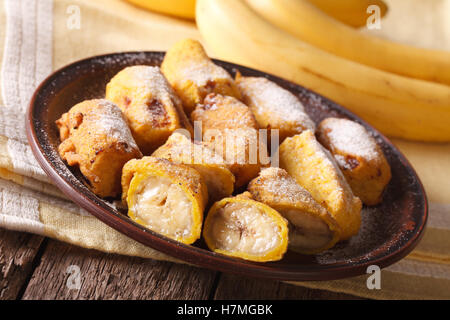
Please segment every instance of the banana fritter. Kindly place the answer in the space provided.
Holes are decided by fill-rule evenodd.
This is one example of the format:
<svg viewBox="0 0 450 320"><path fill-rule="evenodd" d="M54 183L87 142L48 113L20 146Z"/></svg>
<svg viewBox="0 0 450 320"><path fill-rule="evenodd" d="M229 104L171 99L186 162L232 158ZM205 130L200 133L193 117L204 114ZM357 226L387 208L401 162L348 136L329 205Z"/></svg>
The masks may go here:
<svg viewBox="0 0 450 320"><path fill-rule="evenodd" d="M63 114L60 119L55 121L60 133L61 144L58 149L60 156L71 166L78 166L81 172L86 179L86 184L95 194L101 197L114 197L120 194L121 189L120 180L122 167L130 159L143 157L137 145L118 106L106 100L96 99L82 102L72 107L68 112Z"/></svg>
<svg viewBox="0 0 450 320"><path fill-rule="evenodd" d="M381 149L373 138L362 125L350 120L334 118L327 118L320 123L318 127L318 139L333 155L356 196L360 198L365 205L375 205L381 202L383 192L391 178L391 172L390 167Z"/></svg>
<svg viewBox="0 0 450 320"><path fill-rule="evenodd" d="M208 199L207 189L199 173L194 169L186 165L173 163L167 160L148 156L138 160L131 160L124 165L122 176L122 187L123 191L122 198L128 207L128 214L131 219L154 231L181 242L188 244L195 242L200 237L204 210Z"/></svg>
<svg viewBox="0 0 450 320"><path fill-rule="evenodd" d="M149 155L157 148L164 143L171 133L180 128L186 128L192 135L192 127L188 119L183 110L181 102L163 75L158 67L144 66L131 66L122 70L113 77L107 85L106 90L106 98L119 106L127 119L132 133L140 149L145 155Z"/></svg>
<svg viewBox="0 0 450 320"><path fill-rule="evenodd" d="M212 62L199 42L191 39L185 39L180 41L168 50L161 66L162 71L167 78L174 89L181 98L186 114L190 114L198 103L202 103L205 96L210 93L217 93L234 97L240 99L240 94L235 84L233 79L226 70Z"/></svg>
<svg viewBox="0 0 450 320"><path fill-rule="evenodd" d="M242 195L234 197L225 198L215 203L209 211L205 223L203 234L206 243L212 251L230 256L237 257L247 260L262 262L280 260L283 256L287 249L288 239L288 231L287 222L278 212L266 205L251 199L248 195Z"/></svg>
<svg viewBox="0 0 450 320"><path fill-rule="evenodd" d="M309 192L316 201L324 206L337 222L341 230L340 240L345 240L357 234L359 230L361 222L361 212L362 204L360 199L354 196L351 189L331 154L316 140L312 131L308 130L300 134L286 139L279 147L280 167L284 169L303 187Z"/></svg>

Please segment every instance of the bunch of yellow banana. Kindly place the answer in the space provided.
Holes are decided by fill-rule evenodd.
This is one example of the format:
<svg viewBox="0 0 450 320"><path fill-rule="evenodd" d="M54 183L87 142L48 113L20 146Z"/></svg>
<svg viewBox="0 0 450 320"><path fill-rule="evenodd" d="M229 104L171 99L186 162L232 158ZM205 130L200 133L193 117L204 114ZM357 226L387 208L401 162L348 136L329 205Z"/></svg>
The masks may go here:
<svg viewBox="0 0 450 320"><path fill-rule="evenodd" d="M366 24L366 9L370 4L374 4L380 7L380 16L383 17L387 11L387 5L381 0L343 0L337 1L331 0L308 0L321 10L340 21L353 27L360 27ZM124 0L138 6L156 12L193 20L195 17L195 0Z"/></svg>
<svg viewBox="0 0 450 320"><path fill-rule="evenodd" d="M366 25L367 18L367 14L366 9L371 5L377 5L380 9L380 18L384 17L387 12L388 8L386 4L381 0L338 0L340 1L332 0L307 0L311 3L324 12L328 15L350 26L355 27L361 27Z"/></svg>
<svg viewBox="0 0 450 320"><path fill-rule="evenodd" d="M402 138L426 141L450 141L450 89L447 85L399 75L343 58L314 46L282 30L259 15L243 0L197 0L196 13L197 25L208 46L222 59L231 61L259 69L293 81L313 90L337 102L353 111L386 134ZM432 70L436 76L433 80L446 79L450 73L444 63L443 70ZM331 38L335 35L333 30L327 30L320 36ZM303 19L297 17L284 16L293 24ZM351 43L354 49L363 44L357 42ZM430 68L434 68L435 61L431 60ZM413 64L405 69L415 69ZM386 46L387 51L394 50ZM275 2L288 0L276 0Z"/></svg>
<svg viewBox="0 0 450 320"><path fill-rule="evenodd" d="M370 66L387 71L406 76L450 85L450 52L426 49L405 45L362 33L330 17L305 0L246 0L249 5L260 15L276 26L317 47L339 56Z"/></svg>
<svg viewBox="0 0 450 320"><path fill-rule="evenodd" d="M192 20L195 19L195 0L125 0L137 6L153 11L174 16Z"/></svg>

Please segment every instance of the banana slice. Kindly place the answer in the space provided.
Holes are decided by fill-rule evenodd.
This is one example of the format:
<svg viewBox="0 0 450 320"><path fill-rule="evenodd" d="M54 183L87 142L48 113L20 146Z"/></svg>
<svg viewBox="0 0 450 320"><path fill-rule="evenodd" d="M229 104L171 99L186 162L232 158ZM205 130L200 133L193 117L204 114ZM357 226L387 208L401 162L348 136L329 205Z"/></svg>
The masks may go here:
<svg viewBox="0 0 450 320"><path fill-rule="evenodd" d="M275 83L263 77L243 77L238 73L236 77L236 82L243 98L244 103L249 106L261 128L266 128L270 130L277 129L279 132L279 139L281 143L286 138L300 133L305 130L309 129L315 132L315 124L304 110L304 107L297 97L289 91L279 86Z"/></svg>
<svg viewBox="0 0 450 320"><path fill-rule="evenodd" d="M316 140L314 135L309 129L301 134L286 139L280 146L279 153L280 167L286 170L296 181L299 184L307 190L318 203L323 204L336 221L341 229L340 240L345 240L358 233L361 222L361 212L362 204L360 199L354 196L351 189L331 154Z"/></svg>
<svg viewBox="0 0 450 320"><path fill-rule="evenodd" d="M363 126L353 121L347 119L327 118L320 123L318 129L318 139L333 155L356 196L357 196L367 205L375 205L381 202L383 192L391 178L391 172L390 167L381 149L378 145L375 140Z"/></svg>
<svg viewBox="0 0 450 320"><path fill-rule="evenodd" d="M215 203L209 212L205 224L203 234L206 244L212 251L223 254L248 260L261 262L274 261L280 260L283 256L287 249L288 239L288 231L287 222L277 211L262 203L253 200L246 196L238 196L227 198Z"/></svg>
<svg viewBox="0 0 450 320"><path fill-rule="evenodd" d="M305 254L315 254L330 248L339 240L339 227L334 219L327 211L327 210L314 200L308 191L301 187L284 169L271 167L262 170L257 178L253 179L249 184L248 189L254 199L266 204L276 210L289 221L289 249Z"/></svg>
<svg viewBox="0 0 450 320"><path fill-rule="evenodd" d="M158 67L146 66L131 66L122 70L113 77L107 85L106 90L106 99L115 103L119 106L127 119L133 136L144 155L148 155L165 142L172 132L180 128L186 128L193 135L193 129L184 111L180 100Z"/></svg>
<svg viewBox="0 0 450 320"><path fill-rule="evenodd" d="M173 163L167 160L153 157L145 157L139 160L131 160L125 164L122 175L123 201L128 205L128 216L133 220L156 232L186 244L190 244L196 241L200 236L204 210L207 199L207 190L199 173L194 169L186 165Z"/></svg>
<svg viewBox="0 0 450 320"><path fill-rule="evenodd" d="M209 93L218 93L240 99L240 94L232 78L225 69L213 63L206 53L203 47L198 41L190 39L185 39L178 42L168 50L161 65L162 71L183 102L186 114L190 114L198 103L202 103L205 96Z"/></svg>
<svg viewBox="0 0 450 320"><path fill-rule="evenodd" d="M191 115L192 121L201 123L203 142L206 146L222 157L230 167L230 169L237 179L235 185L237 188L246 184L257 175L262 165L269 163L266 141L259 138L258 125L249 107L238 100L232 97L212 93L205 98L203 104L198 105Z"/></svg>
<svg viewBox="0 0 450 320"><path fill-rule="evenodd" d="M164 145L157 149L152 155L153 157L164 158L176 163L182 163L190 166L197 170L201 175L208 189L209 200L213 202L231 195L234 189L235 177L225 164L223 158L216 154L211 150L203 145L199 142L194 142L181 133L174 132L169 138Z"/></svg>

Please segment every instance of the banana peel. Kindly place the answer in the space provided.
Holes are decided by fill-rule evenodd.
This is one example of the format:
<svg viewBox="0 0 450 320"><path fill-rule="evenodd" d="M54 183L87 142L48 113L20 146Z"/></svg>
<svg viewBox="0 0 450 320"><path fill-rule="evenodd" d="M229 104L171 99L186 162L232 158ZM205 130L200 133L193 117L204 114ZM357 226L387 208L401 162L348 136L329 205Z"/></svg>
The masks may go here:
<svg viewBox="0 0 450 320"><path fill-rule="evenodd" d="M142 8L160 13L166 14L186 19L193 20L195 19L195 0L124 0Z"/></svg>
<svg viewBox="0 0 450 320"><path fill-rule="evenodd" d="M367 8L372 5L377 5L380 9L380 18L384 17L388 11L388 6L384 1L380 0L338 0L340 1L332 0L307 0L328 15L343 23L355 28L362 27L366 25L369 14L367 12Z"/></svg>
<svg viewBox="0 0 450 320"><path fill-rule="evenodd" d="M262 18L242 0L197 0L196 22L203 38L219 58L274 74L292 81L327 97L354 112L386 135L410 140L444 142L450 141L450 87L442 84L401 76L354 62L337 56L315 47L281 30Z"/></svg>

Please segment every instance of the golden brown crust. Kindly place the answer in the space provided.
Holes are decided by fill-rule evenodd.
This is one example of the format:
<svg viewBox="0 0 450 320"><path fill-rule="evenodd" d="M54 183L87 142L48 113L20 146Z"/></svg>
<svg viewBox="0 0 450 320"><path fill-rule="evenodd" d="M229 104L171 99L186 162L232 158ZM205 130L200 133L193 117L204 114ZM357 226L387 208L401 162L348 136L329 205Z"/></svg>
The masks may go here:
<svg viewBox="0 0 450 320"><path fill-rule="evenodd" d="M207 55L203 47L198 41L190 39L185 39L178 42L168 50L161 66L162 71L170 83L182 100L185 111L188 115L192 112L198 103L202 103L205 96L210 93L217 93L240 98L240 94L231 76L222 68L214 64Z"/></svg>
<svg viewBox="0 0 450 320"><path fill-rule="evenodd" d="M258 123L259 127L268 129L270 131L274 129L278 129L280 143L286 138L298 134L307 129L315 131L315 124L308 116L298 98L289 91L284 89L268 79L261 77L243 77L238 73L236 76L236 83L241 93L243 102L250 107ZM271 136L269 131L268 136Z"/></svg>
<svg viewBox="0 0 450 320"><path fill-rule="evenodd" d="M192 113L191 116L192 121L200 121L202 126L203 131L210 129L224 130L225 129L238 129L248 127L256 129L259 128L255 118L249 107L235 98L218 94L212 93L206 96L202 104L198 104Z"/></svg>
<svg viewBox="0 0 450 320"><path fill-rule="evenodd" d="M375 205L381 202L383 192L391 178L391 172L390 167L381 149L373 137L369 134L365 128L357 123L347 119L327 118L319 124L317 133L319 141L331 152L356 196L357 196L367 205Z"/></svg>
<svg viewBox="0 0 450 320"><path fill-rule="evenodd" d="M268 164L267 147L264 141L259 142L259 136L258 127L255 119L249 108L244 104L235 98L223 96L219 94L210 94L204 99L204 104L198 105L191 115L192 122L200 121L202 130L203 143L220 155L225 159L226 163L230 165L230 169L236 178L236 188L244 185L257 175L262 165ZM260 146L264 150L259 150Z"/></svg>
<svg viewBox="0 0 450 320"><path fill-rule="evenodd" d="M191 166L201 174L208 188L208 192L210 201L215 201L231 195L234 189L235 178L222 158L211 150L199 142L194 142L182 134L174 132L165 143L154 152L151 156L167 159L175 163L182 163Z"/></svg>
<svg viewBox="0 0 450 320"><path fill-rule="evenodd" d="M74 106L56 122L62 142L58 148L60 156L71 166L78 166L82 174L87 179L87 184L94 193L101 197L114 197L120 194L120 179L122 167L128 160L142 156L132 136L120 109L109 101L99 99L85 101Z"/></svg>
<svg viewBox="0 0 450 320"><path fill-rule="evenodd" d="M254 199L267 204L272 207L279 206L294 207L301 210L321 215L329 215L325 208L315 201L309 192L299 185L296 182L285 170L280 168L271 167L261 170L259 176L249 182L248 189Z"/></svg>
<svg viewBox="0 0 450 320"><path fill-rule="evenodd" d="M172 132L180 128L185 128L193 135L192 127L188 119L183 110L181 102L163 75L158 67L144 66L132 66L124 69L118 73L111 79L106 88L106 98L119 106L127 119L134 137L142 152L146 155L148 155L165 142Z"/></svg>
<svg viewBox="0 0 450 320"><path fill-rule="evenodd" d="M280 167L284 169L303 187L310 193L315 200L324 206L337 222L342 231L341 236L341 240L345 240L358 233L361 222L361 209L362 205L360 199L354 196L351 189L331 154L323 147L318 142L311 131L307 130L300 134L286 139L279 147Z"/></svg>

